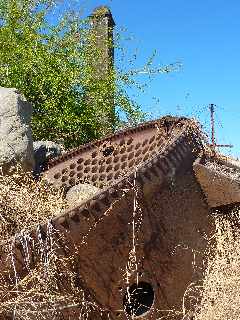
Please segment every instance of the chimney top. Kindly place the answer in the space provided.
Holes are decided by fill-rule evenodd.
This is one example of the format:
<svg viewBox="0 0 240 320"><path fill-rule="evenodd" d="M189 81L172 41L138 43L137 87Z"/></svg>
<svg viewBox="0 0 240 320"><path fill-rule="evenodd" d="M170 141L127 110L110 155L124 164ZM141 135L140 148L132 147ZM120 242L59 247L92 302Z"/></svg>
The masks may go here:
<svg viewBox="0 0 240 320"><path fill-rule="evenodd" d="M100 7L96 7L93 11L91 15L91 18L95 18L99 19L100 17L100 19L104 17L108 17L113 27L115 26L115 23L110 10L107 6L98 6Z"/></svg>

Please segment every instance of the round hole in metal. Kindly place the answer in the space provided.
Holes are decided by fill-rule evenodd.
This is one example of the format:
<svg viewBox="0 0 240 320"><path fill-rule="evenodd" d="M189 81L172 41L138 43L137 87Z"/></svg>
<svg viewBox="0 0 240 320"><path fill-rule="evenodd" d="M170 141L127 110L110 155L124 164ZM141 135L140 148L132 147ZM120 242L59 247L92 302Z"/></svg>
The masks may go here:
<svg viewBox="0 0 240 320"><path fill-rule="evenodd" d="M69 179L68 178L67 176L63 176L61 180L63 181L61 182L65 182Z"/></svg>
<svg viewBox="0 0 240 320"><path fill-rule="evenodd" d="M145 157L143 159L144 163L149 157L148 153L146 156L145 154Z"/></svg>
<svg viewBox="0 0 240 320"><path fill-rule="evenodd" d="M107 177L107 181L111 180L113 176L113 173L110 173Z"/></svg>
<svg viewBox="0 0 240 320"><path fill-rule="evenodd" d="M106 164L110 164L112 162L112 158L111 157L106 160Z"/></svg>
<svg viewBox="0 0 240 320"><path fill-rule="evenodd" d="M116 171L119 170L120 166L120 164L118 164L114 166L114 170Z"/></svg>
<svg viewBox="0 0 240 320"><path fill-rule="evenodd" d="M72 177L69 181L69 183L71 186L75 185L75 179L73 178Z"/></svg>
<svg viewBox="0 0 240 320"><path fill-rule="evenodd" d="M62 186L60 187L62 187L64 191L66 191L68 187L68 185L64 183L62 183Z"/></svg>
<svg viewBox="0 0 240 320"><path fill-rule="evenodd" d="M92 181L95 182L97 181L98 177L97 175L93 175L92 177Z"/></svg>
<svg viewBox="0 0 240 320"><path fill-rule="evenodd" d="M62 176L60 175L62 174L58 173L54 175L54 179L58 179Z"/></svg>
<svg viewBox="0 0 240 320"><path fill-rule="evenodd" d="M98 165L102 165L105 161L104 159L99 159Z"/></svg>
<svg viewBox="0 0 240 320"><path fill-rule="evenodd" d="M114 176L114 180L115 179L119 178L120 174L121 174L120 171L117 171Z"/></svg>
<svg viewBox="0 0 240 320"><path fill-rule="evenodd" d="M91 169L89 166L84 169L84 173L88 173Z"/></svg>
<svg viewBox="0 0 240 320"><path fill-rule="evenodd" d="M137 165L143 160L140 158L138 158L135 162L136 166Z"/></svg>
<svg viewBox="0 0 240 320"><path fill-rule="evenodd" d="M119 150L117 149L115 149L113 153L113 156L116 156L117 155Z"/></svg>
<svg viewBox="0 0 240 320"><path fill-rule="evenodd" d="M75 171L71 171L69 174L70 177L72 177L77 173Z"/></svg>
<svg viewBox="0 0 240 320"><path fill-rule="evenodd" d="M142 146L144 146L149 142L147 141L149 140L145 139L142 144Z"/></svg>
<svg viewBox="0 0 240 320"><path fill-rule="evenodd" d="M126 291L126 292L123 298L123 304L125 312L134 319L135 318L139 318L146 315L150 310L153 305L154 301L154 292L153 287L149 283L142 281L141 282L132 284Z"/></svg>
<svg viewBox="0 0 240 320"><path fill-rule="evenodd" d="M128 138L127 145L130 145L132 143L133 139L134 138L130 138L129 140Z"/></svg>
<svg viewBox="0 0 240 320"><path fill-rule="evenodd" d="M138 150L141 145L141 143L137 143L135 146L136 151L137 150L137 148Z"/></svg>
<svg viewBox="0 0 240 320"><path fill-rule="evenodd" d="M114 147L112 146L108 146L110 147L106 147L102 152L105 157L106 157L112 154L114 150Z"/></svg>
<svg viewBox="0 0 240 320"><path fill-rule="evenodd" d="M91 162L90 158L89 160L88 158L84 163L84 165L89 165Z"/></svg>
<svg viewBox="0 0 240 320"><path fill-rule="evenodd" d="M74 169L76 166L75 162L74 164L73 162L70 166L70 169Z"/></svg>
<svg viewBox="0 0 240 320"><path fill-rule="evenodd" d="M131 152L128 156L128 160L130 160L134 158L134 152Z"/></svg>
<svg viewBox="0 0 240 320"><path fill-rule="evenodd" d="M121 166L121 169L124 170L127 166L127 162L123 162Z"/></svg>
<svg viewBox="0 0 240 320"><path fill-rule="evenodd" d="M125 140L123 138L119 143L120 147L121 146L125 144Z"/></svg>
<svg viewBox="0 0 240 320"><path fill-rule="evenodd" d="M127 155L125 153L121 158L122 163L123 162L127 159Z"/></svg>
<svg viewBox="0 0 240 320"><path fill-rule="evenodd" d="M146 148L142 150L142 154L144 154L148 151L148 147L146 147Z"/></svg>
<svg viewBox="0 0 240 320"><path fill-rule="evenodd" d="M128 165L130 167L132 167L134 165L135 161L134 159L130 161Z"/></svg>
<svg viewBox="0 0 240 320"><path fill-rule="evenodd" d="M129 145L131 146L127 148L127 152L131 152L133 148L133 145Z"/></svg>
<svg viewBox="0 0 240 320"><path fill-rule="evenodd" d="M96 151L92 153L92 158L95 158L97 156L97 152Z"/></svg>
<svg viewBox="0 0 240 320"><path fill-rule="evenodd" d="M105 179L106 175L105 174L101 174L103 175L100 175L99 180L103 181Z"/></svg>
<svg viewBox="0 0 240 320"><path fill-rule="evenodd" d="M115 163L119 161L119 157L115 157L113 160L114 163L115 161Z"/></svg>
<svg viewBox="0 0 240 320"><path fill-rule="evenodd" d="M123 146L120 150L120 153L123 154L126 150L125 146L124 148Z"/></svg>
<svg viewBox="0 0 240 320"><path fill-rule="evenodd" d="M82 163L84 160L83 158L79 158L77 161L78 164Z"/></svg>
<svg viewBox="0 0 240 320"><path fill-rule="evenodd" d="M106 173L107 172L111 171L113 167L111 166L113 165L109 165L106 169Z"/></svg>
<svg viewBox="0 0 240 320"><path fill-rule="evenodd" d="M135 157L138 157L141 153L141 149L140 149L136 152Z"/></svg>
<svg viewBox="0 0 240 320"><path fill-rule="evenodd" d="M93 159L92 161L92 165L96 165L98 161L98 159Z"/></svg>
<svg viewBox="0 0 240 320"><path fill-rule="evenodd" d="M95 166L93 167L92 167L91 171L92 173L96 173L98 168L99 167Z"/></svg>
<svg viewBox="0 0 240 320"><path fill-rule="evenodd" d="M155 136L154 136L149 140L149 144L150 144L155 140Z"/></svg>
<svg viewBox="0 0 240 320"><path fill-rule="evenodd" d="M83 176L83 173L78 173L77 176L79 179Z"/></svg>
<svg viewBox="0 0 240 320"><path fill-rule="evenodd" d="M157 145L158 147L162 145L163 145L164 141L163 139L162 139L158 141Z"/></svg>
<svg viewBox="0 0 240 320"><path fill-rule="evenodd" d="M156 146L156 143L153 143L149 148L149 150L153 150Z"/></svg>
<svg viewBox="0 0 240 320"><path fill-rule="evenodd" d="M158 140L162 139L162 135L160 134L159 134L156 136L156 140Z"/></svg>
<svg viewBox="0 0 240 320"><path fill-rule="evenodd" d="M99 169L99 173L101 173L105 171L105 166L101 166Z"/></svg>

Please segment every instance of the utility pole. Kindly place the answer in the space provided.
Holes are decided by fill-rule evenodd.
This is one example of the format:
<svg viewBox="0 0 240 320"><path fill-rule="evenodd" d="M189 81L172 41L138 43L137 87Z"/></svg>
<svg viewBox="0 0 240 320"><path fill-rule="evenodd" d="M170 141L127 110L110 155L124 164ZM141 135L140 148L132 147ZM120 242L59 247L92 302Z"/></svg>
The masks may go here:
<svg viewBox="0 0 240 320"><path fill-rule="evenodd" d="M218 144L216 143L215 132L215 106L214 104L210 104L209 106L211 119L211 142L210 146L212 147L213 151L216 151L216 148L223 147L231 148L234 146L230 144Z"/></svg>

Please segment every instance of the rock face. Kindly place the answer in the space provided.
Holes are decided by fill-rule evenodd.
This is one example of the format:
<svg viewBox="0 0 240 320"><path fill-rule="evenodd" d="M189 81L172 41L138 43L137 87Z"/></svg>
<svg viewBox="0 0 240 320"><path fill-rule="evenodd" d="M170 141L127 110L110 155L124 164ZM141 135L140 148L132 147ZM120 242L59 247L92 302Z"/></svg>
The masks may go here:
<svg viewBox="0 0 240 320"><path fill-rule="evenodd" d="M34 166L33 145L31 129L30 124L32 112L32 105L14 88L6 88L0 87L0 166L2 167L3 173L7 172L11 166L18 164L26 171L32 170Z"/></svg>
<svg viewBox="0 0 240 320"><path fill-rule="evenodd" d="M70 207L75 206L81 202L85 200L87 200L99 191L100 191L100 189L90 184L79 184L74 186L67 192L66 197L67 201L68 200Z"/></svg>
<svg viewBox="0 0 240 320"><path fill-rule="evenodd" d="M37 141L33 142L34 153L35 163L35 168L34 172L39 174L42 170L47 161L53 158L60 156L64 151L63 146L54 142L50 141Z"/></svg>

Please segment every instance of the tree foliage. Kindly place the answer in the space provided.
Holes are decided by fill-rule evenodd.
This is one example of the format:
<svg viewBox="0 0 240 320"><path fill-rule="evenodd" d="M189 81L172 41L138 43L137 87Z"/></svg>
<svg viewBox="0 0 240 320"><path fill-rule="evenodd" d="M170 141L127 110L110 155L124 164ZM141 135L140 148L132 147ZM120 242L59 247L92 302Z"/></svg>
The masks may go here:
<svg viewBox="0 0 240 320"><path fill-rule="evenodd" d="M102 115L109 111L109 99L113 99L116 110L123 112L132 124L143 119L143 114L140 109L129 97L125 88L135 84L133 79L135 72L123 73L114 66L106 79L92 79L92 64L88 61L92 61L97 53L86 49L86 44L89 33L89 26L88 19L84 20L71 12L66 13L54 23L49 22L54 8L57 4L54 0L0 0L0 86L7 87L15 87L20 90L33 105L34 112L32 122L33 135L35 140L51 140L56 141L61 138L67 148L77 146L90 140L98 138L107 133L116 129L122 121L117 111L112 114L111 125L107 124ZM144 70L149 67L149 63Z"/></svg>

